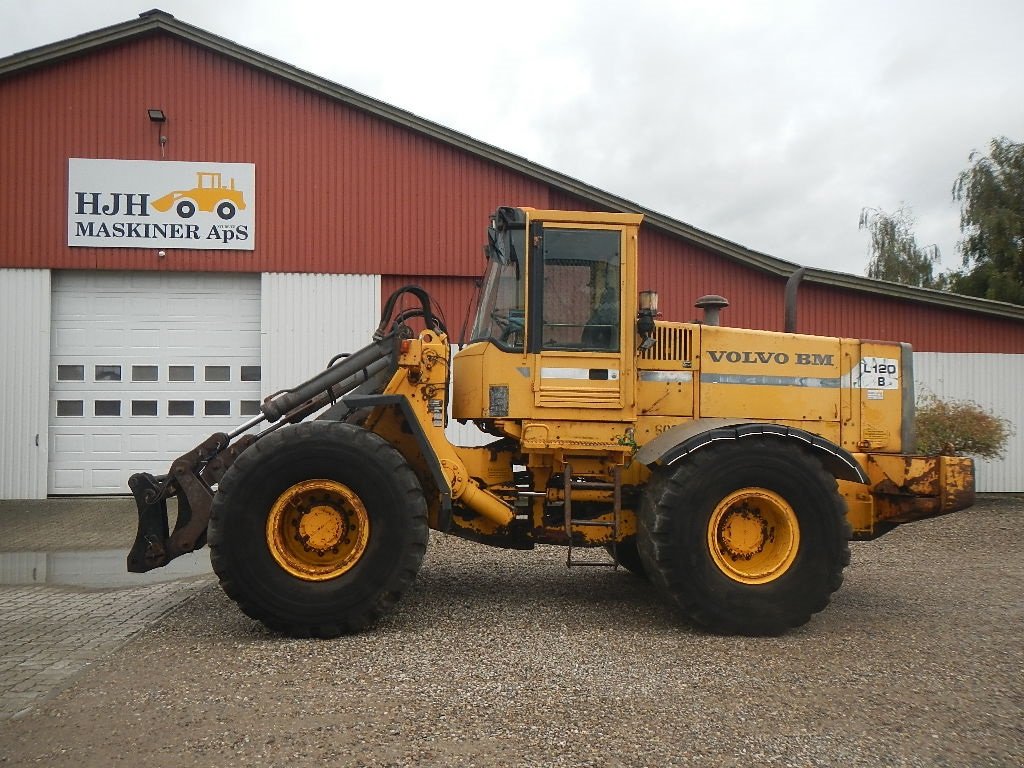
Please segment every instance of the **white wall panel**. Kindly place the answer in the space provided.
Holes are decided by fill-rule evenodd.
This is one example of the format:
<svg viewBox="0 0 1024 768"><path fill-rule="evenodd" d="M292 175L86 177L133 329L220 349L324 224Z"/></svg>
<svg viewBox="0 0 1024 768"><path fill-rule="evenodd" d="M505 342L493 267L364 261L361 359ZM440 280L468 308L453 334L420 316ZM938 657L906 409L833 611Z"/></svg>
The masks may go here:
<svg viewBox="0 0 1024 768"><path fill-rule="evenodd" d="M1021 384L1024 380L1024 355L967 353L914 352L915 381L918 396L929 393L945 399L969 400L1009 420L1015 430L1003 459L994 461L976 459L977 489L982 492L1024 492L1024 397Z"/></svg>
<svg viewBox="0 0 1024 768"><path fill-rule="evenodd" d="M337 354L355 352L368 344L381 317L380 277L376 275L342 275L275 273L264 273L262 277L261 308L261 344L264 386L263 396L299 384L324 369L328 361Z"/></svg>
<svg viewBox="0 0 1024 768"><path fill-rule="evenodd" d="M4 396L0 398L0 498L11 499L45 498L46 493L47 460L48 450L47 431L50 322L50 270L2 269L0 273L0 389Z"/></svg>

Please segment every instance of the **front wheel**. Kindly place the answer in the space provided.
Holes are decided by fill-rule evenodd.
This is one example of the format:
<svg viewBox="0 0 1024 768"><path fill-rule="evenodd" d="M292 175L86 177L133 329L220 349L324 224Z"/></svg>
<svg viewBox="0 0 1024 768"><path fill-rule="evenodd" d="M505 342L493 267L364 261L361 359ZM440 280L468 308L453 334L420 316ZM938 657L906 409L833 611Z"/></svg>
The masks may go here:
<svg viewBox="0 0 1024 768"><path fill-rule="evenodd" d="M425 499L417 478L402 456L380 437L352 424L315 421L283 428L246 449L221 480L213 505L209 530L212 563L224 591L249 615L277 631L294 636L330 637L361 630L389 611L417 576L428 538Z"/></svg>
<svg viewBox="0 0 1024 768"><path fill-rule="evenodd" d="M823 609L842 582L842 569L849 563L848 530L844 504L833 477L798 446L746 438L741 442L703 450L677 467L656 472L642 500L638 541L641 558L656 587L698 624L722 634L776 635L807 622L812 614Z"/></svg>

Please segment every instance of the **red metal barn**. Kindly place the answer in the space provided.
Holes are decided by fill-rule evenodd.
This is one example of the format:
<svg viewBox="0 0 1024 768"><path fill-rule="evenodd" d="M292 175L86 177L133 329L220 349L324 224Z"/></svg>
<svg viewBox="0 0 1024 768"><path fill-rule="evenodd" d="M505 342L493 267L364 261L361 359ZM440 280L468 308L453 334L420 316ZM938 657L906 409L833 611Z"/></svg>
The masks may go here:
<svg viewBox="0 0 1024 768"><path fill-rule="evenodd" d="M737 245L177 20L158 10L139 18L0 60L0 170L6 192L0 211L0 322L5 330L0 413L0 498L36 498L51 494L122 493L132 471L158 471L204 436L244 420L262 396L313 374L333 355L364 345L386 295L401 284L417 282L441 300L450 328L460 328L482 267L481 246L486 218L499 205L644 212L640 245L642 283L659 289L666 319L693 319L695 299L710 292L728 296L725 324L783 330L785 287L798 266ZM795 330L806 333L905 340L914 344L918 385L939 395L970 398L1017 420L1024 414L1014 383L1024 377L1024 308L885 283L816 268L802 272ZM979 490L1024 490L1024 437L1017 436L1005 461L980 463Z"/></svg>

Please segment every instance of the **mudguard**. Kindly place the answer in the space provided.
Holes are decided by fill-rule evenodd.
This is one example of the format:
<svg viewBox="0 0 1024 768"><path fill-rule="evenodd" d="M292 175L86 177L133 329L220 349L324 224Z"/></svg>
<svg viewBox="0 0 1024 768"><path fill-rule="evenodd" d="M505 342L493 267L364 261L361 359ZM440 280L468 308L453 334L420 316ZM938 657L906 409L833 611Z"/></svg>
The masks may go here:
<svg viewBox="0 0 1024 768"><path fill-rule="evenodd" d="M658 466L670 466L685 457L711 445L725 441L735 441L750 437L766 437L797 442L810 449L836 478L866 484L870 482L867 474L851 453L826 439L795 427L737 419L700 419L672 427L641 447L635 455L635 459L653 469Z"/></svg>

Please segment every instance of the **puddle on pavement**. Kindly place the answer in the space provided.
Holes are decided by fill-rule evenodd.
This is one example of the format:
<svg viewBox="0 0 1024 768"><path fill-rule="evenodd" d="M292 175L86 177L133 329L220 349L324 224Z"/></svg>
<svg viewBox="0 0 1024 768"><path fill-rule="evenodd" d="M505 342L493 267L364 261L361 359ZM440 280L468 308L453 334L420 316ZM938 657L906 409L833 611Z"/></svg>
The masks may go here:
<svg viewBox="0 0 1024 768"><path fill-rule="evenodd" d="M56 552L0 552L0 585L57 585L90 588L126 588L147 585L212 573L208 548L176 558L167 566L142 574L129 573L126 569L127 552L123 549Z"/></svg>

